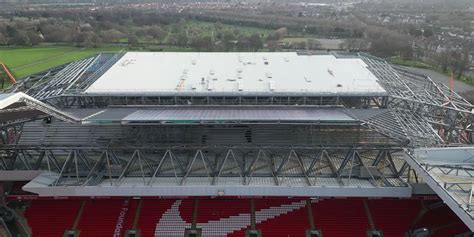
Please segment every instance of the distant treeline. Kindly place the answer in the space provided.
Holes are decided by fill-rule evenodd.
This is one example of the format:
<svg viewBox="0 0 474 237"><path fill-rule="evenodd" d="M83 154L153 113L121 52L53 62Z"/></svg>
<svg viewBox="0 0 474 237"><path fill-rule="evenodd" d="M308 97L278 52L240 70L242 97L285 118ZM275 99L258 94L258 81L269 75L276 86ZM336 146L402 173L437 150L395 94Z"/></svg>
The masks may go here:
<svg viewBox="0 0 474 237"><path fill-rule="evenodd" d="M347 39L340 48L354 50L369 50L374 54L384 57L396 56L411 57L411 37L391 29L366 25L355 16L339 18L329 11L319 18L314 18L267 13L261 14L225 11L199 11L188 10L180 12L133 9L122 7L114 7L91 11L86 8L55 9L36 11L27 10L10 12L0 16L0 45L8 45L25 46L48 42L56 43L61 42L72 44L83 47L95 47L105 43L126 43L133 47L145 44L184 47L191 47L199 50L214 51L230 51L234 50L255 51L265 47L269 50L277 50L282 47L280 40L288 35L310 38L338 38ZM319 45L315 40L297 43L298 48L317 49Z"/></svg>

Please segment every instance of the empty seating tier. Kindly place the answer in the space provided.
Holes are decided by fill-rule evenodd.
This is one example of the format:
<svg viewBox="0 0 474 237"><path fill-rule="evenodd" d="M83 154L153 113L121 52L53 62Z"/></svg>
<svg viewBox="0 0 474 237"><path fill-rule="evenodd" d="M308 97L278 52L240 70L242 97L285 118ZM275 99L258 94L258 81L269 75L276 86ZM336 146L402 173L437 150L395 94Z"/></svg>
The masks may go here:
<svg viewBox="0 0 474 237"><path fill-rule="evenodd" d="M62 236L65 231L72 228L76 216L81 205L81 200L50 200L46 201L40 200L32 202L30 207L27 208L24 214L26 218L34 236Z"/></svg>
<svg viewBox="0 0 474 237"><path fill-rule="evenodd" d="M195 226L202 231L202 236L211 237L244 237L252 225L251 198L199 198L197 203L195 198L175 199L154 199L146 198L139 200L124 198L111 199L59 200L33 200L24 214L35 236L62 236L65 230L72 229L77 218L77 229L81 236L124 236L126 230L133 228L134 221L142 236L152 236L183 237L186 229ZM371 229L369 218L369 213L372 218L375 229L382 231L385 237L399 237L411 230L426 226L434 237L453 236L468 232L467 228L446 205L423 200L418 198L404 199L331 198L322 199L290 198L254 198L255 225L264 237L304 237L306 231L314 224L315 228L321 230L324 237L367 237L367 231ZM427 207L425 214L420 215L423 206ZM82 201L84 205L80 216L80 209ZM140 202L140 212L136 213ZM309 222L312 215L314 223ZM367 203L368 211L363 205ZM307 202L311 204L308 209Z"/></svg>
<svg viewBox="0 0 474 237"><path fill-rule="evenodd" d="M375 199L367 201L373 218L376 229L383 230L384 236L388 237L393 236L405 236L405 234L412 226L414 221L421 209L421 200L417 199Z"/></svg>
<svg viewBox="0 0 474 237"><path fill-rule="evenodd" d="M137 228L140 229L142 236L154 236L157 224L164 214L171 206L176 200L172 199L143 199L142 201L140 215L137 225Z"/></svg>
<svg viewBox="0 0 474 237"><path fill-rule="evenodd" d="M364 208L363 199L348 199L328 199L314 200L312 204L312 209L315 227L321 230L325 237L347 236L360 237L367 237L367 232L370 228L368 218Z"/></svg>
<svg viewBox="0 0 474 237"><path fill-rule="evenodd" d="M197 223L206 223L210 221L214 221L219 220L223 218L227 218L231 216L237 216L240 214L250 214L250 199L200 199L199 202L198 214L197 219Z"/></svg>
<svg viewBox="0 0 474 237"><path fill-rule="evenodd" d="M81 237L96 236L114 236L115 233L119 233L121 237L125 230L131 228L131 223L130 218L133 218L136 208L136 202L129 201L128 199L112 199L106 200L89 200L85 205L78 227Z"/></svg>

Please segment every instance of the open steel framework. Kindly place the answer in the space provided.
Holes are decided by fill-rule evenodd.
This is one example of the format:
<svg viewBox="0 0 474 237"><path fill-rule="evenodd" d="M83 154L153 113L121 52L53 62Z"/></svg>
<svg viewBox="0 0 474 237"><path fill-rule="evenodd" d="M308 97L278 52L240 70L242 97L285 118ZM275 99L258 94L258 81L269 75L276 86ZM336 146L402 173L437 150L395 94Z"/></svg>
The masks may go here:
<svg viewBox="0 0 474 237"><path fill-rule="evenodd" d="M406 197L411 195L410 176L420 177L441 197L470 228L474 230L472 200L474 183L472 162L457 163L448 159L440 163L422 159L416 151L420 148L462 147L473 143L473 105L444 85L432 81L429 77L390 65L381 59L365 54L333 54L337 57L357 57L362 59L387 93L379 94L277 94L270 96L248 93L205 94L181 93L170 95L152 93L130 94L88 94L84 91L122 57L125 53L104 53L64 65L21 79L5 94L0 95L0 175L17 173L16 177L36 177L23 188L44 196L189 196L196 195L207 196L224 195L247 196L364 196ZM325 113L331 116L307 120L277 119L245 120L247 115L262 116L251 112L247 114L237 112L249 108L269 110L268 114L293 113L309 110L312 114ZM186 120L175 120L158 116L151 111L164 109L171 110L177 108L204 110L219 108L225 112L212 113L204 120L188 109ZM231 120L223 120L221 115L229 112L236 114Z"/></svg>
<svg viewBox="0 0 474 237"><path fill-rule="evenodd" d="M196 95L190 94L166 96L156 94L124 95L115 94L99 95L90 95L82 93L121 57L124 53L112 54L106 53L65 65L22 79L11 88L9 92L23 92L32 97L20 99L14 107L5 108L1 113L37 112L36 116L2 121L1 168L5 170L20 169L24 170L43 169L60 174L52 185L94 185L104 181L117 184L129 177L142 177L144 185L149 185L162 176L174 177L177 184L185 185L189 177L207 177L210 185L216 184L223 177L239 178L239 183L246 186L250 177L260 176L274 180L264 185L280 185L284 177L296 177L302 180L295 183L310 186L317 184L317 179L331 177L335 179L337 185L344 186L351 180L365 181L374 187L408 186L404 183L392 182L395 177L398 181L408 168L408 164L401 158L391 158L403 153L405 148L441 146L448 144L472 144L473 106L456 93L424 76L391 65L380 59L364 54L334 54L338 57L359 57L365 61L369 69L379 80L387 95L354 94L348 95L335 95L323 94L301 95L283 94L262 97L257 94L235 95ZM300 146L296 143L290 145L278 144L267 146L256 144L217 144L192 146L148 143L139 139L149 137L145 131L133 130L137 134L133 139L100 145L94 140L87 144L75 144L72 139L69 144L57 143L29 145L21 142L23 127L32 120L51 117L80 126L85 120L64 112L64 109L80 111L90 109L105 109L113 106L123 108L165 106L171 105L200 106L293 106L334 107L347 109L347 113L357 118L358 126L347 128L340 127L342 132L325 134L332 138L322 143L317 142ZM377 134L385 139L377 142L360 139L369 134ZM343 143L349 133L359 138ZM365 116L366 112L378 109L382 112ZM325 126L328 131L336 128ZM254 170L262 170L257 175Z"/></svg>

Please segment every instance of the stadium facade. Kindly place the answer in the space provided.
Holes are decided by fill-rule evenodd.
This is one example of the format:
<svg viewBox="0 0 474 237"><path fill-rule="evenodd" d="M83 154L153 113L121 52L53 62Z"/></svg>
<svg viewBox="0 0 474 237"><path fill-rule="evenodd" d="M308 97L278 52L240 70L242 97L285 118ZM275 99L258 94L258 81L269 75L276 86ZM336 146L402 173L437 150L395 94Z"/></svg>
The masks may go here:
<svg viewBox="0 0 474 237"><path fill-rule="evenodd" d="M25 182L21 189L30 195L19 195L12 199L74 197L168 198L229 197L244 199L288 197L312 200L338 197L351 198L408 198L433 195L440 198L470 230L474 230L472 206L473 178L473 105L445 86L432 81L429 77L389 64L378 58L365 54L317 53L189 53L130 52L113 54L105 53L48 70L19 80L8 92L0 95L1 146L0 179L5 182ZM183 225L169 236L182 236L194 233L204 236L227 236L208 227L196 227L195 217L190 225L185 221L171 220ZM253 208L246 227L259 235L271 236L258 231L255 212ZM371 228L366 229L368 236L390 236L389 231L378 228L371 222ZM295 201L281 209L282 214L314 202ZM306 235L343 236L322 231L312 225ZM185 201L176 201L168 211L181 206ZM458 236L469 236L468 231L459 229Z"/></svg>

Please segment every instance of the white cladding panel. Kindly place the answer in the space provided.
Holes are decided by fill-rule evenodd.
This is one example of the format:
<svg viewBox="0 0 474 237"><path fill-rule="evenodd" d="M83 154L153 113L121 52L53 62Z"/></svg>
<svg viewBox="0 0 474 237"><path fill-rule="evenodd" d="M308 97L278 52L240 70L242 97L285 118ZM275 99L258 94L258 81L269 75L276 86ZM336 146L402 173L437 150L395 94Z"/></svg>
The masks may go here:
<svg viewBox="0 0 474 237"><path fill-rule="evenodd" d="M233 93L238 94L253 93L264 94L287 93L303 94L336 93L361 93L366 94L371 93L384 94L385 90L377 83L377 78L367 69L367 65L359 58L337 58L332 55L298 55L294 52L274 53L184 53L128 52L95 82L85 92L94 94L111 93L139 93L172 94Z"/></svg>

